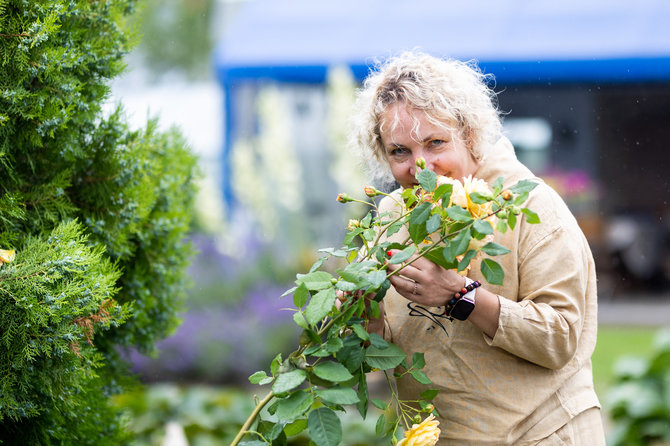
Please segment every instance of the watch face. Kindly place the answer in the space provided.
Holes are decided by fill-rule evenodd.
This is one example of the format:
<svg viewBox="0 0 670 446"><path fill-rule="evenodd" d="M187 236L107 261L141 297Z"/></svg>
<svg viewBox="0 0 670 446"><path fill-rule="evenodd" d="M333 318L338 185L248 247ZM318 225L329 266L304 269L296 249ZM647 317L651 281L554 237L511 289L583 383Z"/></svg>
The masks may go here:
<svg viewBox="0 0 670 446"><path fill-rule="evenodd" d="M450 316L458 320L466 320L470 314L473 310L475 305L474 301L466 297L464 297L458 300L450 313Z"/></svg>

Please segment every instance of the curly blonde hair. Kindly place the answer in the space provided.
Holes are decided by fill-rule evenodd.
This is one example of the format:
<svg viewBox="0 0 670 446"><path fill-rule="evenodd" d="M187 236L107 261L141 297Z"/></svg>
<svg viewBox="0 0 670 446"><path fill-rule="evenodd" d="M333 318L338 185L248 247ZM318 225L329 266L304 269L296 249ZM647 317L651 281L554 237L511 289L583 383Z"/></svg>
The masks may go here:
<svg viewBox="0 0 670 446"><path fill-rule="evenodd" d="M419 52L405 52L376 66L375 70L367 77L357 95L355 113L352 117L353 130L351 143L364 153L371 175L383 183L390 179L390 171L381 139L381 127L387 124L381 119L384 113L392 104L403 103L412 108L424 111L427 118L432 124L446 128L456 127L467 142L474 159L481 160L486 154L486 150L502 136L502 124L497 109L495 92L486 84L493 76L483 74L474 62L466 62L450 59L442 59ZM388 124L396 126L397 121Z"/></svg>

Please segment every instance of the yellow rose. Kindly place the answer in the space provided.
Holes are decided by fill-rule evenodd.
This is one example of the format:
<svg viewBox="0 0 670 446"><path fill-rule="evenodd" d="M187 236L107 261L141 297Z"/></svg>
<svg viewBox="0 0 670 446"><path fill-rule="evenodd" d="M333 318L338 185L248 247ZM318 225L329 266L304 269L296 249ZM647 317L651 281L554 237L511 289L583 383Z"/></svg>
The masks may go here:
<svg viewBox="0 0 670 446"><path fill-rule="evenodd" d="M13 261L15 256L15 249L7 250L0 249L0 266L4 263L9 263Z"/></svg>
<svg viewBox="0 0 670 446"><path fill-rule="evenodd" d="M474 218L479 218L489 214L492 212L492 208L491 203L478 204L471 201L470 194L477 192L484 195L490 195L492 192L487 184L484 180L475 178L471 175L463 178L463 186L467 203L466 206L461 206L468 210Z"/></svg>
<svg viewBox="0 0 670 446"><path fill-rule="evenodd" d="M440 430L438 427L439 421L435 419L434 415L431 415L419 424L414 424L411 429L405 432L405 437L401 441L397 443L397 446L432 446L436 445L439 439Z"/></svg>

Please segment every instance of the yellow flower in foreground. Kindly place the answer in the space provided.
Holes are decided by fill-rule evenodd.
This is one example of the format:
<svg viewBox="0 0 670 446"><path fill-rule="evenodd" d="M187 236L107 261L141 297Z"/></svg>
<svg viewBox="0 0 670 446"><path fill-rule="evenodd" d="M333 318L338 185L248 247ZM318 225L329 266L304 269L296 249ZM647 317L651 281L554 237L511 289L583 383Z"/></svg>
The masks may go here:
<svg viewBox="0 0 670 446"><path fill-rule="evenodd" d="M470 197L470 194L477 192L481 194L491 194L492 192L486 182L481 179L473 178L471 175L463 178L463 186L465 191L465 195L467 199L467 204L465 208L469 211L474 218L478 218L483 217L491 213L492 209L491 203L478 204L473 202Z"/></svg>
<svg viewBox="0 0 670 446"><path fill-rule="evenodd" d="M436 445L439 439L440 430L438 427L439 421L435 419L434 415L431 415L419 424L414 424L411 429L405 432L405 437L396 446L432 446Z"/></svg>
<svg viewBox="0 0 670 446"><path fill-rule="evenodd" d="M15 252L13 249L9 250L4 250L0 249L0 266L4 263L9 263L13 261L15 256Z"/></svg>

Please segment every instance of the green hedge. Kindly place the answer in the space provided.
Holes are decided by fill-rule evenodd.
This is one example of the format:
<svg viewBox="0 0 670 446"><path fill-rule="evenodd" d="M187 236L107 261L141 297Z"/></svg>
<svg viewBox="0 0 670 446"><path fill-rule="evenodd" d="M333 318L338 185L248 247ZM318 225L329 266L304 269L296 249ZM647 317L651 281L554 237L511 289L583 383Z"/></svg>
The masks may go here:
<svg viewBox="0 0 670 446"><path fill-rule="evenodd" d="M103 101L109 96L109 81L124 69L123 58L135 38L125 30L127 16L134 11L135 1L0 0L0 249L15 249L14 261L0 265L0 442L30 444L121 444L127 437L120 412L108 400L128 384L127 367L116 352L129 345L151 352L155 343L175 330L186 284L185 269L193 252L185 240L192 213L196 161L177 131L159 132L154 121L141 130L131 130L119 108L108 116L102 114Z"/></svg>

